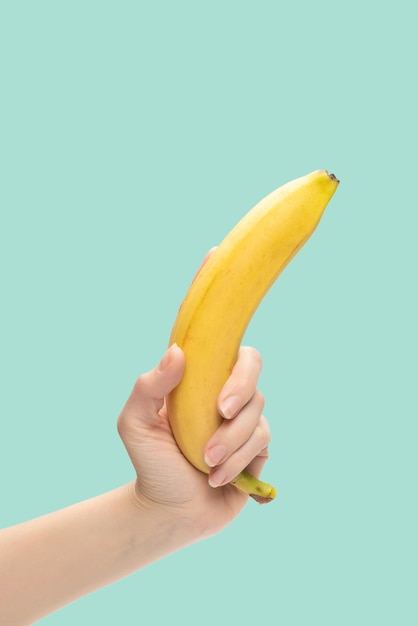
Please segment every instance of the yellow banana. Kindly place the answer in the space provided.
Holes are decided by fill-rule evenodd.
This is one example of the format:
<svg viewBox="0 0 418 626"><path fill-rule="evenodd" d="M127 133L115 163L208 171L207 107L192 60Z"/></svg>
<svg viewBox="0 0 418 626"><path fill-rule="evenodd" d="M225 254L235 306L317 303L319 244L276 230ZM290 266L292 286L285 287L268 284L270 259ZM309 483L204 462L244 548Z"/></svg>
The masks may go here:
<svg viewBox="0 0 418 626"><path fill-rule="evenodd" d="M210 470L203 459L203 447L223 421L216 408L217 398L235 363L243 336L252 317L262 299L279 275L312 234L339 183L335 176L324 170L319 170L287 183L267 196L242 218L211 255L193 281L180 307L170 338L169 345L176 343L184 351L186 363L183 379L167 398L167 410L175 439L184 456L198 469L208 474ZM261 503L270 501L276 494L275 488L243 472L231 482Z"/></svg>

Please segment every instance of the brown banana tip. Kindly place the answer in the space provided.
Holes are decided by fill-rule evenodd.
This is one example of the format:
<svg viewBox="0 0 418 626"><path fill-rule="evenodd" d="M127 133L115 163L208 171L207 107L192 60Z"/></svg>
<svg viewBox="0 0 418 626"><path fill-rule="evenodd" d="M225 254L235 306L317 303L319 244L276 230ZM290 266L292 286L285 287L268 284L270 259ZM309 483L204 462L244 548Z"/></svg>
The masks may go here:
<svg viewBox="0 0 418 626"><path fill-rule="evenodd" d="M265 504L271 502L274 498L275 497L274 495L269 497L261 496L258 494L250 494L250 497L255 500L258 504Z"/></svg>
<svg viewBox="0 0 418 626"><path fill-rule="evenodd" d="M260 494L262 493L251 493L249 494L252 499L254 499L257 503L262 504L268 503L275 499L277 494L276 489L275 487L271 486L270 487L270 491L265 495Z"/></svg>
<svg viewBox="0 0 418 626"><path fill-rule="evenodd" d="M326 169L326 172L331 180L336 181L334 182L340 183L340 181L333 173L329 173Z"/></svg>

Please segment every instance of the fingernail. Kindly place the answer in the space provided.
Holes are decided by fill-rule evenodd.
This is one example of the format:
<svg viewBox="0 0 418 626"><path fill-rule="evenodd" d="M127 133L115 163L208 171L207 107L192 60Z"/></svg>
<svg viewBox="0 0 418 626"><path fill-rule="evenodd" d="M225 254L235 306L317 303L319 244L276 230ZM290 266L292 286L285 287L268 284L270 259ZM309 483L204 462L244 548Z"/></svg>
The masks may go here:
<svg viewBox="0 0 418 626"><path fill-rule="evenodd" d="M226 455L226 450L224 446L217 444L208 450L205 455L205 461L209 467L214 467L222 461Z"/></svg>
<svg viewBox="0 0 418 626"><path fill-rule="evenodd" d="M157 368L161 371L165 369L169 364L171 361L174 347L178 345L175 343L170 346L161 360Z"/></svg>
<svg viewBox="0 0 418 626"><path fill-rule="evenodd" d="M220 408L222 413L225 418L229 419L233 417L238 412L241 407L241 401L240 397L236 395L233 395L226 398L221 404Z"/></svg>
<svg viewBox="0 0 418 626"><path fill-rule="evenodd" d="M209 475L209 485L214 488L218 487L222 485L226 482L227 476L226 472L221 468L219 468L219 469L213 472Z"/></svg>

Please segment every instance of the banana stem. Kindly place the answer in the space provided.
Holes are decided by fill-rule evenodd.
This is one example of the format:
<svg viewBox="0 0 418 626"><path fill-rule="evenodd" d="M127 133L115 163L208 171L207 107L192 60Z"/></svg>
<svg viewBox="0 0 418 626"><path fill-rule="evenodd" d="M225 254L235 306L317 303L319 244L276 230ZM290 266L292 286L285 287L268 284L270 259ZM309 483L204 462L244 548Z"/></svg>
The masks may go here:
<svg viewBox="0 0 418 626"><path fill-rule="evenodd" d="M276 489L271 485L262 481L259 479L254 477L244 470L238 476L231 481L233 485L251 497L260 504L268 503L276 497Z"/></svg>

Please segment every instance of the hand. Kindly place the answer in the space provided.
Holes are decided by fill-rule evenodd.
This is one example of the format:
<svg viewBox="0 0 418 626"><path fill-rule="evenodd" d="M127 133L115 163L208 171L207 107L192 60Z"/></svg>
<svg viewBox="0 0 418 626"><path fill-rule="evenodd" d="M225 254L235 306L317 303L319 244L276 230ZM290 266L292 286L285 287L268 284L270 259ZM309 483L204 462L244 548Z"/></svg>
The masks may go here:
<svg viewBox="0 0 418 626"><path fill-rule="evenodd" d="M179 449L173 437L165 406L165 396L180 382L184 368L184 353L174 344L167 352L158 366L139 377L118 420L118 430L136 471L136 497L141 506L151 506L180 518L193 526L200 538L216 533L229 523L244 506L248 498L240 491L227 483L246 467L254 476L259 476L268 455L267 449L270 439L268 423L262 414L264 403L263 396L256 388L261 368L261 359L257 351L248 347L242 347L235 366L218 399L218 410L226 419L207 443L205 451L207 462L212 468L209 476L197 470L188 462Z"/></svg>

